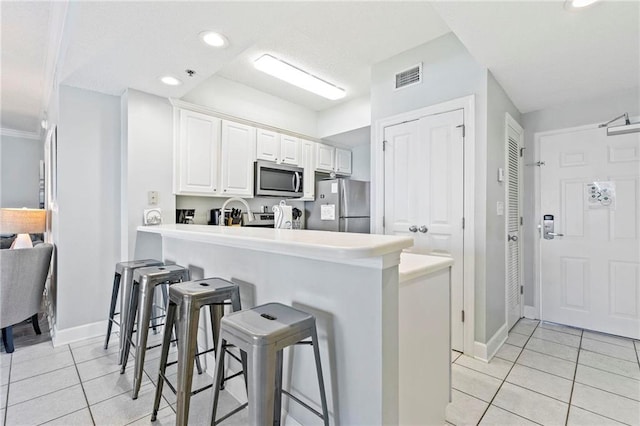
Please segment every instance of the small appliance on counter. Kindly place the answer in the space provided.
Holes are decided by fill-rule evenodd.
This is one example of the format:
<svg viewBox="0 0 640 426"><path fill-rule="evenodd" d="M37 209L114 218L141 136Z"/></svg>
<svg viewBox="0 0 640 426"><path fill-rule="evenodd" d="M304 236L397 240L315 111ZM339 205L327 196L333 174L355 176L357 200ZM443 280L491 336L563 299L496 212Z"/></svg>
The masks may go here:
<svg viewBox="0 0 640 426"><path fill-rule="evenodd" d="M176 223L183 224L192 224L194 220L195 214L195 209L176 209Z"/></svg>
<svg viewBox="0 0 640 426"><path fill-rule="evenodd" d="M254 220L250 222L248 220L248 213L242 213L242 218L243 226L252 227L274 228L274 212L253 212Z"/></svg>
<svg viewBox="0 0 640 426"><path fill-rule="evenodd" d="M316 182L316 201L305 203L307 229L359 233L370 233L370 182L345 179L340 178L320 181Z"/></svg>
<svg viewBox="0 0 640 426"><path fill-rule="evenodd" d="M286 201L281 200L279 204L273 206L274 218L275 224L275 228L282 229L293 229L293 211L292 206L286 205Z"/></svg>
<svg viewBox="0 0 640 426"><path fill-rule="evenodd" d="M243 219L246 213L242 213L242 210L233 208L231 209L225 209L225 222L227 226L236 225L242 224ZM210 209L210 218L208 222L209 225L219 225L220 215L220 208ZM244 218L244 223L248 223L248 220Z"/></svg>

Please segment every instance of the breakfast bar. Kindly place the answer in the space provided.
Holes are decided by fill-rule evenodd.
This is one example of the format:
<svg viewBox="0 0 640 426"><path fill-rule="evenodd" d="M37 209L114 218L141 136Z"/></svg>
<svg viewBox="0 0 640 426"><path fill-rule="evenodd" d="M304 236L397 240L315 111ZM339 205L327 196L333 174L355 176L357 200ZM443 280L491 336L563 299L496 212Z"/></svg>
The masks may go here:
<svg viewBox="0 0 640 426"><path fill-rule="evenodd" d="M158 256L166 262L179 264L190 269L192 279L221 277L239 284L243 309L270 302L280 302L310 313L316 317L331 424L360 425L399 424L408 412L414 416L429 405L421 405L421 392L425 398L435 395L441 406L424 413L424 419L438 418L442 424L449 390L448 369L448 339L442 340L432 350L447 357L442 364L434 365L420 361L421 357L429 358L424 345L404 343L413 340L420 343L424 338L408 336L398 332L404 317L416 323L412 330L429 327L440 330L435 334L448 337L448 317L430 322L428 310L420 310L415 303L401 303L401 280L420 286L420 278L437 271L446 273L441 299L431 301L448 306L448 270L451 262L447 259L426 262L414 257L407 261L409 271L401 271L401 252L413 244L412 238L390 236L301 230L208 226L176 224L138 227L135 257ZM283 382L306 402L319 408L319 396L311 351L302 345L285 355ZM319 419L295 404L288 404L285 424L315 424ZM425 371L420 377L444 378L417 384L401 378L401 371ZM227 390L239 401L247 400L243 382L239 379L228 383ZM404 305L416 311L409 317L402 310ZM400 366L403 359L421 364ZM400 402L402 395L418 395ZM425 298L425 290L414 293Z"/></svg>

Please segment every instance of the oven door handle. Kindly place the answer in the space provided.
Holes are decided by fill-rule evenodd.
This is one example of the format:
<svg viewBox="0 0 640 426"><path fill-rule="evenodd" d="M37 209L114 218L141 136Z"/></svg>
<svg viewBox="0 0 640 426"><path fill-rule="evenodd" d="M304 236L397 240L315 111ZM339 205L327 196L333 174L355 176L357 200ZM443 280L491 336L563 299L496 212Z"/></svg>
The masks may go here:
<svg viewBox="0 0 640 426"><path fill-rule="evenodd" d="M300 188L301 179L300 178L300 173L298 172L294 172L292 179L293 179L293 187L295 192L299 192Z"/></svg>

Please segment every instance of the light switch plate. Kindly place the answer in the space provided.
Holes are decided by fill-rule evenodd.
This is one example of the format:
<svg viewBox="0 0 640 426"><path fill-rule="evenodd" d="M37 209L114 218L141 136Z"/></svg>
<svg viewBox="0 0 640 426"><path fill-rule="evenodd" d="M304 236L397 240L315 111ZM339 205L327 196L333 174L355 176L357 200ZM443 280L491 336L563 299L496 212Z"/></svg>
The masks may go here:
<svg viewBox="0 0 640 426"><path fill-rule="evenodd" d="M162 209L157 208L155 209L146 209L144 210L143 219L143 224L146 225L158 225L162 223L161 210Z"/></svg>
<svg viewBox="0 0 640 426"><path fill-rule="evenodd" d="M501 201L498 201L496 205L496 212L498 216L503 216L504 214L505 203Z"/></svg>
<svg viewBox="0 0 640 426"><path fill-rule="evenodd" d="M158 192L156 191L149 191L148 194L148 204L152 206L158 205Z"/></svg>
<svg viewBox="0 0 640 426"><path fill-rule="evenodd" d="M503 182L504 180L504 169L502 168L498 168L498 172L497 177L498 182Z"/></svg>

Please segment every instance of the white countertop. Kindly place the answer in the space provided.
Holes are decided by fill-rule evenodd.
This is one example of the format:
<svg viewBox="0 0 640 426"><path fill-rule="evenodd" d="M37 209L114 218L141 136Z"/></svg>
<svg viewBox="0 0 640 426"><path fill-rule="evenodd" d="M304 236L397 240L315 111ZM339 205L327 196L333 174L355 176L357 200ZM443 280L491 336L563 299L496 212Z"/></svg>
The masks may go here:
<svg viewBox="0 0 640 426"><path fill-rule="evenodd" d="M375 234L362 234L305 230L297 230L262 228L217 226L184 224L166 224L168 225L140 226L136 229L140 232L156 233L166 237L223 245L231 247L282 253L297 256L343 259L359 259L383 256L412 246L414 241L410 238Z"/></svg>
<svg viewBox="0 0 640 426"><path fill-rule="evenodd" d="M453 265L453 258L421 254L407 253L403 252L400 257L399 274L399 284L415 278L435 272Z"/></svg>

